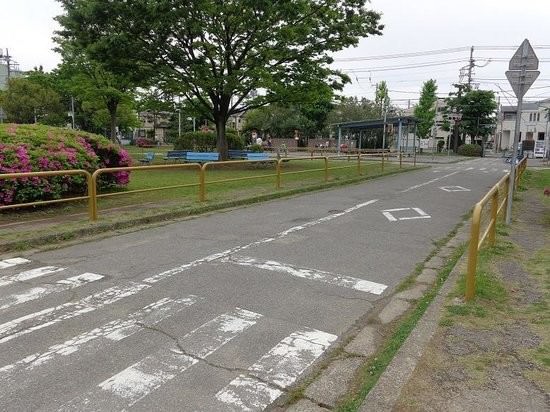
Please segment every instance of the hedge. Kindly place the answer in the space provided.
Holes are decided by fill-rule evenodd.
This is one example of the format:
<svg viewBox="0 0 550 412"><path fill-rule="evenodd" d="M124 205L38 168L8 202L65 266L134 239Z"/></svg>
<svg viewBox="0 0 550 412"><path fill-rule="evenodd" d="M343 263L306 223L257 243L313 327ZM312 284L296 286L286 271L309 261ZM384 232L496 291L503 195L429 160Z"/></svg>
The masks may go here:
<svg viewBox="0 0 550 412"><path fill-rule="evenodd" d="M28 125L0 124L0 174L75 169L83 169L92 172L100 168L126 166L131 166L131 159L127 152L104 137L84 132L41 125ZM0 205L24 203L42 200L58 199L68 195L85 193L86 183L84 176L58 176L42 178L37 177L13 179L0 179ZM126 186L129 182L129 172L118 172L102 175L98 183L100 188Z"/></svg>
<svg viewBox="0 0 550 412"><path fill-rule="evenodd" d="M181 137L176 138L174 144L174 150L191 150L203 152L212 152L216 150L216 146L217 137L215 133L210 131L208 132L196 131L198 132L187 132L182 134ZM231 132L226 132L226 137L229 149L242 150L245 146L242 138L236 134Z"/></svg>
<svg viewBox="0 0 550 412"><path fill-rule="evenodd" d="M458 148L458 154L463 156L476 157L480 157L481 155L482 149L480 145L474 144L464 144Z"/></svg>

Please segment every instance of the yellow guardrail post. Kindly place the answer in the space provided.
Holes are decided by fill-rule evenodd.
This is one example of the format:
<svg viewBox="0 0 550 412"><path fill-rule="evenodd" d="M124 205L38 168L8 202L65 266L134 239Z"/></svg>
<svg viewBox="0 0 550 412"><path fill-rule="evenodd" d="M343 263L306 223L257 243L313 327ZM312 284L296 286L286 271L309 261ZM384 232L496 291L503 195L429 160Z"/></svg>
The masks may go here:
<svg viewBox="0 0 550 412"><path fill-rule="evenodd" d="M199 201L202 202L206 201L206 168L209 163L205 163L200 167L199 172Z"/></svg>
<svg viewBox="0 0 550 412"><path fill-rule="evenodd" d="M98 176L101 169L98 169L92 174L91 179L91 183L89 193L90 193L91 213L91 220L95 222L98 218L97 203L97 176Z"/></svg>
<svg viewBox="0 0 550 412"><path fill-rule="evenodd" d="M276 188L277 190L281 189L281 169L282 159L278 159L276 163Z"/></svg>
<svg viewBox="0 0 550 412"><path fill-rule="evenodd" d="M325 169L324 173L325 177L325 183L328 182L329 177L328 170L328 158L329 157L325 156L322 158L324 159Z"/></svg>
<svg viewBox="0 0 550 412"><path fill-rule="evenodd" d="M480 221L482 205L479 202L475 207L473 213L471 225L471 231L469 243L469 250L466 283L465 300L470 301L475 296L475 280L476 274L479 243L480 225Z"/></svg>
<svg viewBox="0 0 550 412"><path fill-rule="evenodd" d="M495 245L496 237L497 216L499 205L498 206L499 199L499 189L498 186L492 196L491 211L491 218L490 223L491 227L488 236L489 245L493 246Z"/></svg>

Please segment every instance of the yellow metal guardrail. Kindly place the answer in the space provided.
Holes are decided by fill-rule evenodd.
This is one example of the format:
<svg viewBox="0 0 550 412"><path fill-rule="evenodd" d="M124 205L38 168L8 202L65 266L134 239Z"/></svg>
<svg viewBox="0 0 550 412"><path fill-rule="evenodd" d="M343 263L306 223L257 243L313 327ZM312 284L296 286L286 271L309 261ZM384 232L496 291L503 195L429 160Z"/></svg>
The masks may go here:
<svg viewBox="0 0 550 412"><path fill-rule="evenodd" d="M98 212L97 203L97 199L100 198L118 196L130 194L178 188L200 186L200 182L196 183L174 185L151 188L130 190L121 192L117 192L102 194L97 194L97 182L100 175L107 173L114 173L126 171L146 171L155 170L178 169L196 169L199 173L200 177L201 165L197 163L187 163L183 164L156 165L144 166L134 166L97 169L92 175L92 180L91 184L92 188L92 198L91 202L93 205L91 220L97 220Z"/></svg>
<svg viewBox="0 0 550 412"><path fill-rule="evenodd" d="M83 200L88 200L88 212L90 220L95 221L98 217L98 199L131 194L187 187L199 187L198 197L201 202L206 201L206 185L221 183L275 177L275 186L277 190L282 189L282 176L297 174L317 172L324 172L324 181L329 182L329 171L356 167L358 175L363 175L362 161L369 158L377 158L379 154L368 154L348 154L337 156L319 156L289 157L277 159L255 160L239 160L208 162L203 164L195 163L173 164L141 166L134 166L98 169L92 174L84 170L71 170L0 174L0 179L5 179L78 175L86 176L87 195L82 196L1 206L0 210ZM131 190L101 194L97 192L100 175L121 172L165 170L168 169L195 169L198 174L198 182ZM206 178L207 170L213 166L230 166L252 163L273 163L275 170L273 174L267 174L209 181ZM310 160L324 160L324 167L320 168L295 171L284 171L283 164L288 162ZM357 162L352 165L329 166L329 160L335 160L342 161L343 157L349 161L353 159ZM384 157L389 161L389 154L381 157L381 170L384 171ZM402 157L399 153L399 167L402 168Z"/></svg>
<svg viewBox="0 0 550 412"><path fill-rule="evenodd" d="M11 179L19 179L37 177L66 176L82 175L86 177L87 195L83 196L42 201L38 201L26 203L22 203L11 205L0 206L0 210L4 210L17 208L51 204L83 200L88 200L88 211L91 220L93 215L92 175L87 170L74 169L76 170L43 171L39 172L9 173L10 174L0 174L0 180Z"/></svg>
<svg viewBox="0 0 550 412"><path fill-rule="evenodd" d="M474 207L472 216L467 269L466 283L465 300L469 301L475 297L475 288L478 252L487 238L490 246L495 245L496 235L496 226L498 216L503 209L506 214L506 211L510 174L507 174L495 185L488 192ZM527 161L525 157L517 166L517 171L514 186L515 190L521 176L526 169ZM486 229L481 234L482 215L485 207L489 202L492 204L487 219L488 220Z"/></svg>

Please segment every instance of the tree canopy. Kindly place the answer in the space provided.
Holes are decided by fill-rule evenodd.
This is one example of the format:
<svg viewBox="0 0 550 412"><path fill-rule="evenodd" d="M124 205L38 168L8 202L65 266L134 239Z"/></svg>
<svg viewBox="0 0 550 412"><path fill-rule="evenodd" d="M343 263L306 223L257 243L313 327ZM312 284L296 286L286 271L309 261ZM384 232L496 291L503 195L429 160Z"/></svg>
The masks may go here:
<svg viewBox="0 0 550 412"><path fill-rule="evenodd" d="M497 108L494 92L486 90L472 90L465 85L456 85L457 91L451 95L446 101L447 102L446 113L455 112L460 114L461 118L455 127L455 143L454 148L456 151L462 142L459 138L458 134L468 135L475 140L479 138L484 139L493 132L496 122L495 112Z"/></svg>
<svg viewBox="0 0 550 412"><path fill-rule="evenodd" d="M429 137L432 128L434 124L436 113L436 109L435 105L437 100L436 91L437 93L437 85L435 80L431 79L423 83L420 99L418 104L414 110L414 116L420 121L417 125L417 133L420 138L425 138Z"/></svg>
<svg viewBox="0 0 550 412"><path fill-rule="evenodd" d="M129 2L105 0L60 0L66 12L57 18L62 27L59 36L87 52L94 60L100 61L112 72L143 80L143 72L154 73L158 86L185 98L189 103L199 105L216 125L218 150L225 159L227 152L225 125L229 116L291 97L297 103L304 94L313 90L309 85L325 82L335 89L340 89L349 78L327 66L332 60L328 54L357 44L360 38L381 34L380 15L366 7L369 0L234 0L230 1L196 0L191 2L140 0Z"/></svg>

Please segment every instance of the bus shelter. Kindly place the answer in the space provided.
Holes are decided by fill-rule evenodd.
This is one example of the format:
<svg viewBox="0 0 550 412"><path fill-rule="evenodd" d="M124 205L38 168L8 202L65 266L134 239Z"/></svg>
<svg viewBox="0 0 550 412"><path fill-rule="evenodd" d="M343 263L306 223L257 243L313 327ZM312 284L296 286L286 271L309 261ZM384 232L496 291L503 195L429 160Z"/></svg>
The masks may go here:
<svg viewBox="0 0 550 412"><path fill-rule="evenodd" d="M336 129L338 142L338 153L345 141L356 141L356 148L362 150L363 135L368 131L377 130L382 130L383 135L380 149L385 149L394 147L398 152L407 152L411 151L415 154L418 147L417 140L417 129L418 119L412 116L400 116L396 117L389 117L385 119L371 119L367 120L337 123L333 125Z"/></svg>

